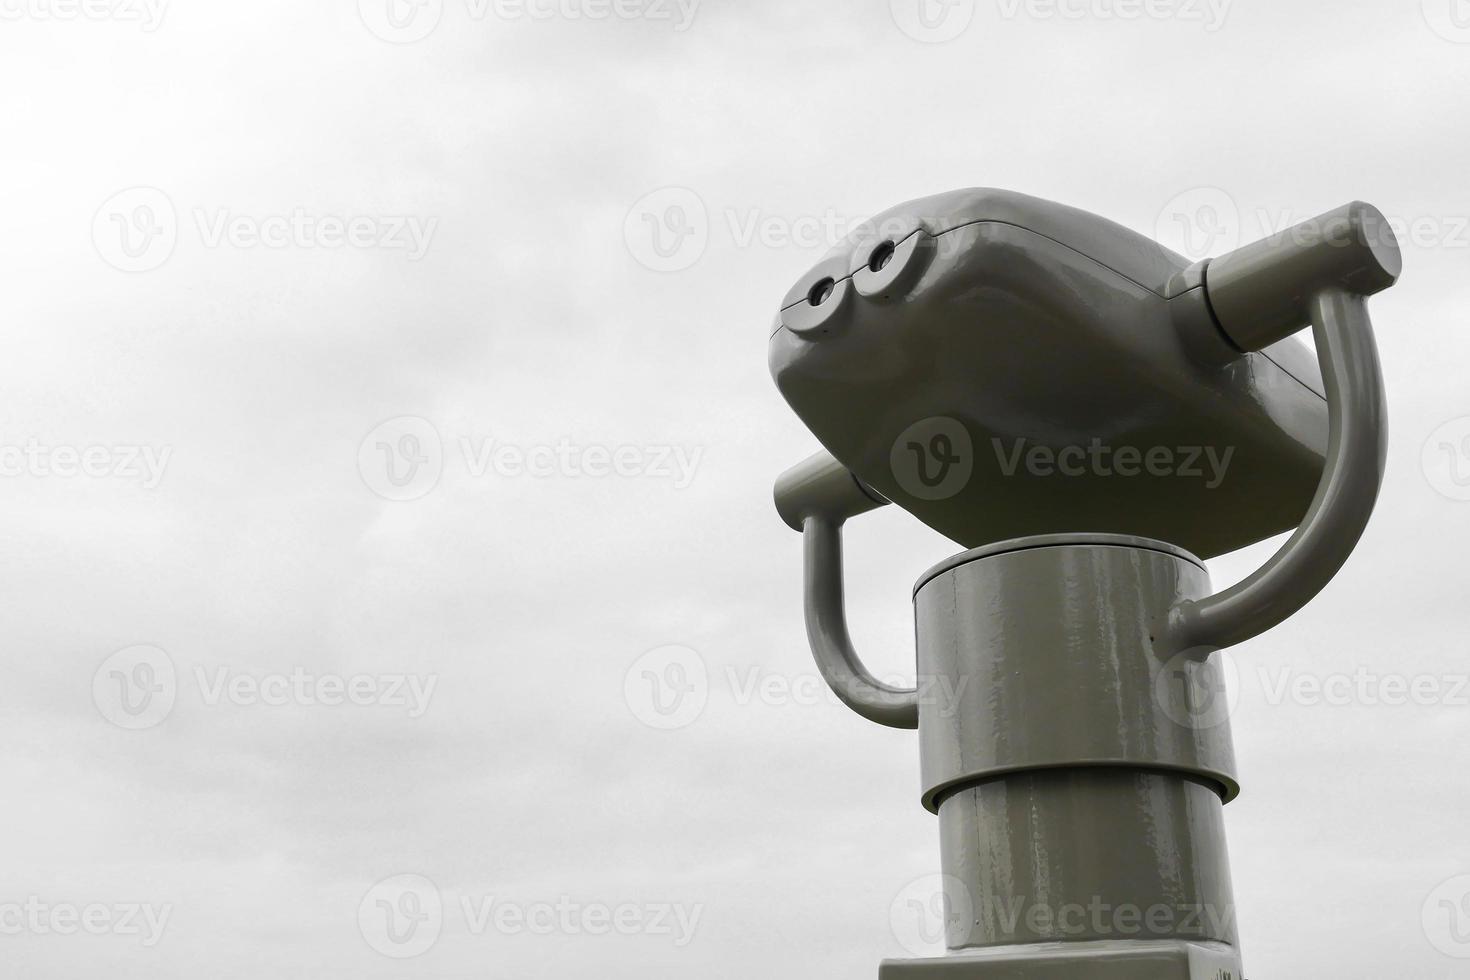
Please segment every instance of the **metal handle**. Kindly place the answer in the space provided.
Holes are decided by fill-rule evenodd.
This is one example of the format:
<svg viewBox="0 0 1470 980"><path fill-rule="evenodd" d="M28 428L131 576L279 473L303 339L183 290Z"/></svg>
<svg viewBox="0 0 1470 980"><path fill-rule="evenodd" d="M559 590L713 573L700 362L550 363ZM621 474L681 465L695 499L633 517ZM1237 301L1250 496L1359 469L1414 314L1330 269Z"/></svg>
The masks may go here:
<svg viewBox="0 0 1470 980"><path fill-rule="evenodd" d="M821 451L782 475L776 484L776 507L787 523L803 532L804 570L804 615L809 642L822 678L848 707L867 719L889 727L911 729L918 727L918 702L916 689L894 687L878 680L863 664L851 641L845 617L841 527L848 518L885 505L887 501L864 484L830 455Z"/></svg>
<svg viewBox="0 0 1470 980"><path fill-rule="evenodd" d="M1155 629L1155 649L1165 657L1183 653L1201 658L1265 632L1298 611L1322 590L1348 558L1363 533L1377 499L1386 462L1386 424L1382 375L1365 297L1393 284L1401 271L1401 259L1390 230L1376 209L1357 202L1276 237L1212 262L1206 270L1207 291L1217 263L1224 266L1216 280L1225 287L1227 314L1210 298L1223 330L1238 342L1264 346L1292 332L1292 323L1311 322L1323 377L1330 418L1328 451L1323 474L1311 505L1295 533L1264 566L1232 588L1205 599L1179 602ZM1335 236L1321 234L1330 223L1346 230ZM1314 233L1320 237L1315 244L1304 244Z"/></svg>

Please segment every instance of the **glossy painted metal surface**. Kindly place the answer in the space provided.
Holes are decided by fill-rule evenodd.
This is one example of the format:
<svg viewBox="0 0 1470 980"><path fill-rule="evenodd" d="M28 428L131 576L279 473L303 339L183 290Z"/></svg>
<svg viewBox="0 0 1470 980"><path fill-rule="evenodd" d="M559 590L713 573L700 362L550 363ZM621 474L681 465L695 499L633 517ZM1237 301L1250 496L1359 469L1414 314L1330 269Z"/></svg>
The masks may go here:
<svg viewBox="0 0 1470 980"><path fill-rule="evenodd" d="M887 503L826 453L818 453L784 473L777 483L774 494L777 511L790 526L803 531L804 618L809 642L822 678L847 706L864 718L889 727L912 729L918 726L917 690L885 684L872 675L862 662L849 636L845 610L841 528L847 519Z"/></svg>
<svg viewBox="0 0 1470 980"><path fill-rule="evenodd" d="M799 280L784 300L769 347L770 367L782 394L835 458L881 494L967 547L1033 534L1087 531L1135 534L1171 541L1207 558L1294 527L1306 512L1326 455L1327 421L1308 358L1239 352L1203 311L1203 275L1189 279L1186 261L1126 228L1081 211L1017 194L980 188L919 200L878 216ZM928 493L903 467L940 472L953 460L971 468L959 487ZM950 443L933 443L924 422L938 417L959 427ZM1290 360L1301 379L1277 363Z"/></svg>
<svg viewBox="0 0 1470 980"><path fill-rule="evenodd" d="M1313 295L1311 317L1330 408L1329 460L1309 510L1296 532L1263 567L1227 591L1202 600L1181 602L1154 626L1161 656L1185 650L1198 656L1239 643L1278 625L1318 594L1344 564L1363 533L1374 509L1385 469L1387 451L1385 398L1376 345L1364 298L1333 287Z"/></svg>
<svg viewBox="0 0 1470 980"><path fill-rule="evenodd" d="M960 884L974 915L952 925L951 948L1118 937L1136 917L1163 915L1145 938L1233 941L1233 909L1220 810L1238 790L1228 723L1199 698L1224 691L1218 661L1163 663L1152 654L1146 624L1179 600L1208 594L1208 577L1195 557L1164 543L1106 536L1028 538L955 557L922 577L915 593L919 668L925 696L881 686L858 664L840 620L840 576L835 578L839 627L826 626L840 652L828 651L813 637L828 682L864 717L903 728L919 720L925 806L939 812L944 872ZM807 546L837 547L836 525L830 518L807 517ZM840 555L807 566L839 570ZM1112 928L1096 927L1100 911Z"/></svg>
<svg viewBox="0 0 1470 980"><path fill-rule="evenodd" d="M879 681L863 664L848 635L844 605L840 524L825 517L811 516L806 518L804 528L805 619L809 641L822 677L844 703L864 718L889 727L911 729L919 726L918 689L892 686Z"/></svg>
<svg viewBox="0 0 1470 980"><path fill-rule="evenodd" d="M1179 602L1209 594L1208 576L1196 557L1161 541L1102 535L1055 535L1009 541L956 556L921 576L915 590L918 653L921 766L924 804L939 815L948 958L885 964L882 977L1053 977L1068 980L1114 975L1217 980L1219 969L1240 977L1236 922L1222 807L1239 792L1219 658L1159 660L1147 625ZM1059 959L1052 943L1091 944L1110 943L1084 957L1074 948ZM993 948L993 955L976 960L964 954ZM1205 961L1190 947L1209 943Z"/></svg>
<svg viewBox="0 0 1470 980"><path fill-rule="evenodd" d="M1016 959L1007 948L997 948L937 959L887 960L880 966L879 980L1243 980L1238 958L1230 947L1217 944L1164 941L1107 941L1054 943L1035 946L1024 959Z"/></svg>
<svg viewBox="0 0 1470 980"><path fill-rule="evenodd" d="M946 942L950 949L1103 939L1217 941L1233 947L1239 944L1220 799L1216 788L1171 774L1119 769L1064 769L1020 773L955 792L945 798L939 811L942 865L969 918L952 918ZM1013 950L1018 959L1032 954L1024 948Z"/></svg>
<svg viewBox="0 0 1470 980"><path fill-rule="evenodd" d="M839 525L847 519L885 505L887 501L825 452L819 452L786 471L777 481L774 492L774 500L778 513L790 528L801 531L807 517L819 517Z"/></svg>
<svg viewBox="0 0 1470 980"><path fill-rule="evenodd" d="M1173 772L1211 784L1226 801L1239 794L1229 724L1207 699L1225 690L1219 659L1164 661L1154 654L1148 625L1181 601L1209 595L1208 575L1195 557L1158 541L1091 535L1022 539L958 556L921 579L915 595L918 676L927 695L919 703L923 804L932 811L953 788L1015 772L1060 768L1106 767Z"/></svg>
<svg viewBox="0 0 1470 980"><path fill-rule="evenodd" d="M1241 350L1259 350L1301 329L1310 319L1312 299L1323 289L1334 289L1357 296L1371 296L1395 284L1403 270L1402 254L1393 230L1381 211L1363 202L1355 201L1211 261L1205 271L1211 309L1225 334Z"/></svg>
<svg viewBox="0 0 1470 980"><path fill-rule="evenodd" d="M1365 297L1394 284L1402 268L1397 246L1380 213L1360 201L1228 255L1192 265L1106 220L1023 196L981 189L932 198L890 211L821 262L786 296L771 341L771 366L784 395L827 447L778 480L775 503L784 521L803 532L807 634L824 679L859 714L890 727L919 727L924 805L939 814L950 956L883 963L887 980L1241 980L1221 808L1239 792L1217 651L1273 627L1317 595L1351 553L1376 503L1385 460L1384 393ZM918 689L884 686L865 669L848 636L842 590L841 525L891 500L973 549L935 566L915 585ZM1045 472L1003 460L1019 444L1066 450L1084 436L1112 451L1177 446L1232 453L1207 493L1176 471L1137 479L1115 471ZM1298 531L1263 568L1216 596L1198 558L1239 546L1299 523ZM967 470L940 488L903 470L906 449ZM1287 335L1311 323L1318 357Z"/></svg>

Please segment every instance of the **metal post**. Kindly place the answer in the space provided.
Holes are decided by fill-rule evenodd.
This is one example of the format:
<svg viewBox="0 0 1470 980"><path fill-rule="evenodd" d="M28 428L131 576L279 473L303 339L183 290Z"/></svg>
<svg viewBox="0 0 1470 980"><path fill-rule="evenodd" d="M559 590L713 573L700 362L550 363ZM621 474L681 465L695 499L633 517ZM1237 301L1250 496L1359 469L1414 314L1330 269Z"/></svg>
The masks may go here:
<svg viewBox="0 0 1470 980"><path fill-rule="evenodd" d="M1206 571L1194 556L1161 542L1107 535L1030 537L964 553L923 576L915 592L919 676L925 680L919 711L924 805L939 816L949 946L954 960L893 961L881 967L881 980L945 976L1010 978L1025 963L1029 977L1049 961L1068 978L1100 962L1137 980L1190 979L1193 960L1241 976L1222 809L1238 792L1219 660L1164 662L1153 655L1147 624L1183 598L1201 598L1210 593Z"/></svg>

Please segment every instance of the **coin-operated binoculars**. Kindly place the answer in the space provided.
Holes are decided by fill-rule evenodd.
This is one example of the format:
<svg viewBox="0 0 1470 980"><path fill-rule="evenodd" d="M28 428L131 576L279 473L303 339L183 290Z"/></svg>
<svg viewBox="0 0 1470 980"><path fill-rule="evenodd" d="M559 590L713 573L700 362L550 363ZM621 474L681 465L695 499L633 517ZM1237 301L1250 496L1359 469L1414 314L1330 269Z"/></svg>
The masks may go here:
<svg viewBox="0 0 1470 980"><path fill-rule="evenodd" d="M1262 633L1296 612L1324 587L1354 549L1376 501L1385 459L1384 396L1366 298L1397 281L1402 256L1382 214L1357 202L1255 244L1195 265L1121 226L1075 209L1005 191L969 189L913 202L876 217L809 271L786 296L770 338L770 366L781 393L827 449L781 475L775 493L779 515L804 536L805 627L822 675L845 704L872 722L919 731L923 805L939 817L948 956L883 963L881 980L1241 980L1241 969L1221 809L1239 793L1228 721L1218 703L1225 679L1216 652ZM876 680L854 650L845 622L840 531L845 520L892 502L969 549L926 571L914 589L919 687L905 690ZM1216 594L1201 561L1295 527L1295 533L1265 565L1235 586ZM1290 336L1311 325L1316 354Z"/></svg>

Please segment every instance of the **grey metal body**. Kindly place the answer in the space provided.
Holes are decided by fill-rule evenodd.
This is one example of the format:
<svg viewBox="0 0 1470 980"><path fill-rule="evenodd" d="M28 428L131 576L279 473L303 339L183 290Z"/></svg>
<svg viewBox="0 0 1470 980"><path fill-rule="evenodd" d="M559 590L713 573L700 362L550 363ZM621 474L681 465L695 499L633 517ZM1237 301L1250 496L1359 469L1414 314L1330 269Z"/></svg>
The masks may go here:
<svg viewBox="0 0 1470 980"><path fill-rule="evenodd" d="M958 975L1009 977L1036 957L1039 943L1153 943L1140 961L1115 948L1107 955L1134 970L1131 980L1152 980L1149 963L1167 964L1165 945L1187 961L1189 944L1210 943L1218 960L1239 975L1238 943L1223 821L1223 804L1239 793L1219 659L1161 661L1152 652L1148 623L1182 600L1209 595L1208 576L1196 557L1164 543L1104 535L1020 539L958 555L921 579L915 594L919 676L924 680L919 729L924 804L939 817L948 949L961 955L989 949L985 971ZM885 964L882 977L904 977L937 961Z"/></svg>
<svg viewBox="0 0 1470 980"><path fill-rule="evenodd" d="M988 501L969 495L959 509L903 497L895 501L944 532L962 526L967 534L1038 525L1058 532L981 546L933 569L916 588L918 669L926 696L880 683L864 668L847 632L842 593L841 528L846 519L881 505L893 483L872 453L845 441L869 419L858 403L841 423L822 399L797 409L845 463L818 453L777 482L777 508L787 523L804 531L807 630L820 670L844 702L873 722L920 731L925 805L939 814L945 872L977 911L950 922L951 958L884 964L884 978L952 977L956 980L1239 980L1221 807L1238 792L1227 726L1200 703L1221 689L1217 651L1272 628L1311 600L1345 562L1372 514L1386 455L1383 385L1364 297L1391 285L1401 273L1397 248L1378 211L1356 202L1272 239L1177 273L1178 296L1193 295L1172 321L1181 334L1181 358L1225 358L1215 366L1259 377L1253 353L1310 323L1314 333L1325 412L1297 444L1323 447L1297 532L1264 566L1228 591L1212 595L1200 560L1172 543L1110 534L1134 523L1180 528L1182 538L1216 545L1253 540L1277 518L1244 518L1244 530L1218 527L1243 518L1238 494L1194 501L1190 515L1165 507L1162 521L1116 493L1076 507L1069 495L1047 499L1026 518L965 516ZM1056 925L995 916L1017 902L1070 907L1199 907L1201 919L1151 935L1121 936L1115 927L1059 936ZM837 377L853 367L846 353L780 360L775 353L780 335L882 327L841 307L822 312L831 295L815 290L806 312L788 304L773 344L773 369L821 362L813 376L852 396L864 386ZM1256 400L1253 385L1201 390L1198 374L1180 369L1173 408L1219 397L1236 424L1253 412L1306 425L1314 414ZM1097 272L1048 247L1022 258L1024 290L1036 290L1049 274L1053 288L1098 296ZM922 264L878 277L851 272L847 289L884 302L924 281ZM1285 427L1234 426L1230 432L1263 460L1293 457ZM1162 261L1130 237L1114 237L1111 269ZM1298 490L1295 478L1267 480L1258 513L1273 514ZM935 392L975 404L944 362L931 360ZM924 321L892 316L902 362L916 349L902 331L924 329ZM1087 232L1086 249L1108 251L1104 224L1071 223ZM1086 333L1087 310L1077 306L1070 323ZM1093 311L1112 322L1121 312L1105 303ZM1002 493L997 508L1015 503L1015 493ZM987 278L973 292L1001 289ZM1293 388L1290 404L1311 405Z"/></svg>
<svg viewBox="0 0 1470 980"><path fill-rule="evenodd" d="M1294 527L1301 520L1324 465L1327 429L1324 396L1314 361L1300 341L1284 336L1261 353L1244 353L1216 325L1206 303L1202 269L1120 225L1069 207L1005 191L977 188L915 201L878 216L800 279L784 300L769 342L769 365L780 392L831 454L880 493L965 547L1036 534L1063 533L1081 528L1168 540L1208 559ZM941 466L912 428L930 419L949 419L964 430L971 470L962 487L931 492L896 473L893 454L919 453L914 466ZM1147 462L1155 448L1171 454L1167 465ZM880 274L866 266L891 251ZM1031 452L1058 465L1027 461Z"/></svg>
<svg viewBox="0 0 1470 980"><path fill-rule="evenodd" d="M1196 557L1165 543L1111 535L1061 535L1020 539L966 552L923 576L914 594L918 675L927 683L919 704L923 802L932 812L954 789L1015 773L1063 768L1103 767L1172 772L1212 786L1226 802L1239 795L1230 729L1194 699L1224 689L1218 659L1179 658L1172 663L1155 655L1150 626L1180 602L1202 599L1210 593L1207 571ZM1207 724L1190 723L1203 713Z"/></svg>

